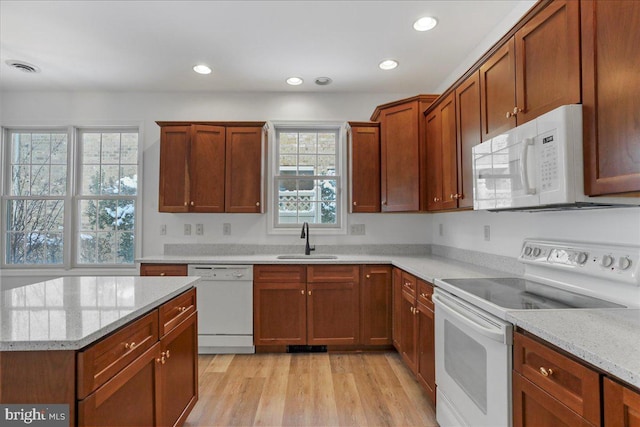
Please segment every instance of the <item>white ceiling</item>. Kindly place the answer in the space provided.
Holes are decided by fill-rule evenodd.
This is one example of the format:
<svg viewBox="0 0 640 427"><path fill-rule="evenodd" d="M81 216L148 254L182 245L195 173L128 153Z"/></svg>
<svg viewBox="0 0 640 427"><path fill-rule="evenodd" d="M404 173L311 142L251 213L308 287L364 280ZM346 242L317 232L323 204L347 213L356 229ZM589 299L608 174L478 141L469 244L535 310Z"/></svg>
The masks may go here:
<svg viewBox="0 0 640 427"><path fill-rule="evenodd" d="M518 0L416 1L124 1L0 1L0 90L95 91L210 91L279 92L283 91L425 93L433 92L474 49L483 38L518 5ZM424 15L434 15L440 23L433 31L420 33L412 29L413 21ZM6 60L21 60L40 67L40 74L28 74L6 66ZM376 65L387 57L397 59L401 65L393 71L382 71ZM191 69L196 63L206 63L215 69L210 76L197 75ZM284 83L288 76L300 76L306 81L302 86L290 87ZM321 76L332 77L333 83L325 88L313 84L313 79Z"/></svg>

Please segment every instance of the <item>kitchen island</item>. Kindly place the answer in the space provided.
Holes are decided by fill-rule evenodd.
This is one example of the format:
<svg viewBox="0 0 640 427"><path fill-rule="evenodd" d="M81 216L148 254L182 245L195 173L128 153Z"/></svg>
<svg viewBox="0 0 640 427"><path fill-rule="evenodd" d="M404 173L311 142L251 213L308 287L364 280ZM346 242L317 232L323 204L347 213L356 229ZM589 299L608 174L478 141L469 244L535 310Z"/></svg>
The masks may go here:
<svg viewBox="0 0 640 427"><path fill-rule="evenodd" d="M69 404L69 425L173 425L182 423L197 400L197 311L194 285L200 280L194 277L65 277L0 291L0 404Z"/></svg>

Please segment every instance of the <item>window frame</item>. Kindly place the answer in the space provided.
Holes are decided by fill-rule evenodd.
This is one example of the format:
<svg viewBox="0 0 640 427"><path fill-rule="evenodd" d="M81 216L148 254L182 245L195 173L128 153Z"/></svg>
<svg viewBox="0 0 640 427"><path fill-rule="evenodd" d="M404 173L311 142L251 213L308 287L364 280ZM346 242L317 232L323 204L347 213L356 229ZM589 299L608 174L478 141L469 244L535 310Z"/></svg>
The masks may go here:
<svg viewBox="0 0 640 427"><path fill-rule="evenodd" d="M8 200L26 198L22 196L11 196L9 189L12 182L10 173L11 151L11 134L23 132L66 132L68 141L67 152L67 184L65 196L59 197L43 196L35 199L51 198L64 200L63 262L59 264L15 264L7 263L6 256L6 226L0 227L0 267L4 270L18 273L29 271L36 275L48 273L55 274L60 271L75 272L82 274L96 274L105 273L114 275L131 274L133 270L137 270L136 258L140 257L142 245L142 231L143 203L141 191L143 184L143 122L127 122L116 124L59 125L33 125L11 124L0 127L0 140L2 144L0 151L0 163L4 169L0 175L0 215L6 220ZM80 132L134 132L138 133L137 189L135 200L135 219L134 237L135 241L134 258L132 264L83 264L78 262L78 233L80 229L78 210L81 199L96 198L92 196L87 197L80 194L81 145Z"/></svg>
<svg viewBox="0 0 640 427"><path fill-rule="evenodd" d="M317 131L328 130L337 132L336 149L336 171L335 175L336 185L336 224L325 224L309 223L309 227L314 229L314 234L327 235L341 235L347 233L347 193L346 189L347 181L346 170L347 158L346 135L346 122L330 121L267 121L269 151L268 172L269 185L267 185L267 195L269 203L267 211L267 233L278 235L292 235L299 234L302 223L279 224L278 192L279 150L278 132L283 130L298 131ZM303 179L320 179L326 176L310 175Z"/></svg>

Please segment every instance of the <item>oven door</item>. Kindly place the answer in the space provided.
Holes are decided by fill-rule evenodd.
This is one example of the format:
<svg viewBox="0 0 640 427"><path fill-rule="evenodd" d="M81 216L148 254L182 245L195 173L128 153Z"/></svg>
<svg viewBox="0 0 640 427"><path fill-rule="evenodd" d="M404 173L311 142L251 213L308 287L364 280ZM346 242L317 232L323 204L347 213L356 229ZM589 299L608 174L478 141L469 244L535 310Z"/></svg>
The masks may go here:
<svg viewBox="0 0 640 427"><path fill-rule="evenodd" d="M466 425L467 426L511 426L511 411L512 325L481 310L440 289L436 288L433 298L435 310L436 385L438 394L436 410L437 420L441 427Z"/></svg>

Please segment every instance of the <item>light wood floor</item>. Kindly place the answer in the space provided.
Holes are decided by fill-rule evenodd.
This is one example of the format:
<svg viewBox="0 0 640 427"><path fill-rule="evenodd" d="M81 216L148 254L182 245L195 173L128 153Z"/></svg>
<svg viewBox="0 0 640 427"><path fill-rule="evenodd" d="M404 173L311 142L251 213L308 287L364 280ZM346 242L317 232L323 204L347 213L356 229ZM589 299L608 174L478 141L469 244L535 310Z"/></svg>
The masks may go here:
<svg viewBox="0 0 640 427"><path fill-rule="evenodd" d="M397 353L349 353L345 354L323 353L232 355L199 355L199 400L187 420L186 426L374 426L437 426L434 409L425 393L405 366Z"/></svg>

